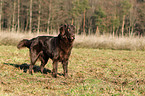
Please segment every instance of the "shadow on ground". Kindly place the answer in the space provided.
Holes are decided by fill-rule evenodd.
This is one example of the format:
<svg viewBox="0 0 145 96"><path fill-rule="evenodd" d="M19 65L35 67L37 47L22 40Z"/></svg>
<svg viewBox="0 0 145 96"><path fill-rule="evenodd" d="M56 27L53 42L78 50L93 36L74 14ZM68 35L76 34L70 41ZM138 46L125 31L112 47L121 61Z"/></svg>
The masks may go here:
<svg viewBox="0 0 145 96"><path fill-rule="evenodd" d="M21 64L21 65L9 63L3 63L6 65L10 65L20 69L24 71L23 72L27 73L25 72L29 71L29 65L26 63ZM38 72L42 72L40 70L40 67L35 65L34 64L34 68L33 66L34 73ZM51 73L51 70L44 68L43 72L44 74Z"/></svg>

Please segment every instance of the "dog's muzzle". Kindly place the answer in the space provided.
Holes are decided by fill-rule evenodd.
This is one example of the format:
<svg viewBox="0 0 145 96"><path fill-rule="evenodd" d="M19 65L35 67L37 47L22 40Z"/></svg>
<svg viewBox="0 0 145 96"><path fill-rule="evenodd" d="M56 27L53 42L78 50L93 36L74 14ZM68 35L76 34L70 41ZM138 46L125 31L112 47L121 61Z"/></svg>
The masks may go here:
<svg viewBox="0 0 145 96"><path fill-rule="evenodd" d="M75 36L72 36L68 38L71 42L72 41L75 39Z"/></svg>

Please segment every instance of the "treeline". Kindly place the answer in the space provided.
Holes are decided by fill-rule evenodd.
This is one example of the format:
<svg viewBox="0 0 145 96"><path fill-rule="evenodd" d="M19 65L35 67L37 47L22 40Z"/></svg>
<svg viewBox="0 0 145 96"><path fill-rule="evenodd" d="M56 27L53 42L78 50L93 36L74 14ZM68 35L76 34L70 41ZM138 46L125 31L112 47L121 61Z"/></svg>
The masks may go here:
<svg viewBox="0 0 145 96"><path fill-rule="evenodd" d="M0 3L0 30L3 31L5 30L17 32L30 32L28 33L34 32L32 33L46 32L50 34L54 32L58 32L59 28L60 25L66 23L73 24L76 26L76 30L77 34L98 34L96 35L103 34L112 34L113 36L118 35L123 35L121 36L128 35L145 35L145 1L143 0L1 0Z"/></svg>

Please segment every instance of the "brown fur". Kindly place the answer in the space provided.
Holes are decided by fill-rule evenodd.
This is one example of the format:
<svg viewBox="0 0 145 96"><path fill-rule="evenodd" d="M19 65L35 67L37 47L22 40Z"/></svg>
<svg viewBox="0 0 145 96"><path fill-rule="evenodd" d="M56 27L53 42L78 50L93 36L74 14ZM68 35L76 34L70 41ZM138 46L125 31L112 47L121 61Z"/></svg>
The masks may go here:
<svg viewBox="0 0 145 96"><path fill-rule="evenodd" d="M69 76L68 75L68 63L69 57L71 53L71 50L73 46L73 42L75 38L75 29L73 25L64 25L60 27L60 33L57 37L49 36L39 36L30 40L24 39L22 41L21 40L17 46L18 49L25 47L29 48L30 52L30 55L31 63L29 67L29 73L32 74L32 70L34 65L38 58L41 62L41 72L43 73L44 66L45 66L49 58L52 59L53 63L53 68L52 73L53 77L57 77L57 72L58 62L61 62L63 66L64 74L65 77Z"/></svg>

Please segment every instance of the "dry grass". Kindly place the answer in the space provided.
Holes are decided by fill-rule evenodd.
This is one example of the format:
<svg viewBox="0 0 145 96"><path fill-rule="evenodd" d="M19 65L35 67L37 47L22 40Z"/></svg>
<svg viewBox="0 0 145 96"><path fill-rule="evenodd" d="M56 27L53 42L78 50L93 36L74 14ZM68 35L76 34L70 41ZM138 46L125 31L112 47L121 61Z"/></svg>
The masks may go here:
<svg viewBox="0 0 145 96"><path fill-rule="evenodd" d="M92 48L107 49L122 50L145 50L145 38L141 37L143 38L135 37L117 37L102 35L104 36L82 36L78 35L77 37L76 35L75 47L86 48Z"/></svg>
<svg viewBox="0 0 145 96"><path fill-rule="evenodd" d="M145 50L145 38L143 37L114 37L110 35L106 36L108 35L98 36L92 35L90 36L76 35L76 39L74 45L74 47L79 48L93 48L106 49L123 50ZM14 32L0 32L0 45L14 45L16 46L19 41L25 38L28 39L38 36L37 34L32 34L20 33L18 34ZM49 35L45 33L46 34L38 34L41 35ZM55 34L54 36L56 36Z"/></svg>
<svg viewBox="0 0 145 96"><path fill-rule="evenodd" d="M17 45L17 43L21 40L25 38L28 39L32 38L37 36L37 34L33 34L23 33L9 32L5 31L4 32L0 32L0 45Z"/></svg>

